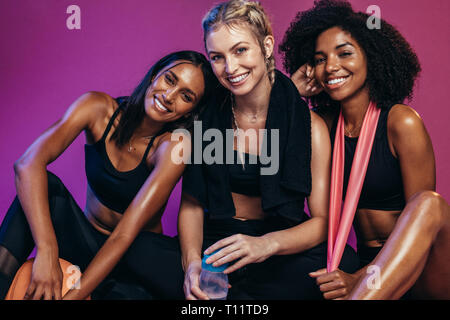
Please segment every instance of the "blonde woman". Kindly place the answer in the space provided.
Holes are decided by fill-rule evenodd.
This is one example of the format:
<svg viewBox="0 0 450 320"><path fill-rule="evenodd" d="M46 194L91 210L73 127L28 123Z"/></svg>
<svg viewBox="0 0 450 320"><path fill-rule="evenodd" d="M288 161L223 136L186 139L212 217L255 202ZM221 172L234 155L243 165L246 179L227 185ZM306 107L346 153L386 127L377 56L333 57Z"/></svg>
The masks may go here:
<svg viewBox="0 0 450 320"><path fill-rule="evenodd" d="M202 254L212 254L206 262L218 266L229 263L224 272L229 275L230 285L228 299L321 299L321 293L308 273L326 266L326 244L331 145L326 125L322 119L310 111L291 81L276 69L273 53L274 39L269 19L258 2L234 0L217 5L208 12L203 21L205 48L213 70L224 90L216 95L218 100L208 107L202 119L202 130L218 129L225 135L233 129L232 149L234 162L230 163L230 156L211 164L202 163L188 166L183 179L183 191L179 217L179 232L182 254L182 264L185 272L184 291L187 299L209 299L199 286ZM357 266L353 250L347 246L340 268L353 271ZM267 135L246 140L248 132L260 132L266 130ZM274 172L264 173L273 163L278 158L278 167ZM304 212L304 199L307 198L310 216ZM267 149L271 150L272 162L266 162ZM231 148L223 138L225 151ZM207 152L205 141L201 150Z"/></svg>

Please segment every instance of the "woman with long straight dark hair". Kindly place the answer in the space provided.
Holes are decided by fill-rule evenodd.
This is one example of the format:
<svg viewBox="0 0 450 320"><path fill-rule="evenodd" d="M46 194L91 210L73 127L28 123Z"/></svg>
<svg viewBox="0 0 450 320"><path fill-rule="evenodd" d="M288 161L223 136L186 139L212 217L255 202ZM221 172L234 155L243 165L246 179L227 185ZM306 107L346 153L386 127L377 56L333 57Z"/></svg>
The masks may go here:
<svg viewBox="0 0 450 320"><path fill-rule="evenodd" d="M63 299L84 299L109 275L119 278L128 274L126 252L140 232L153 234L155 238L163 237L161 219L168 198L184 170L184 164L171 161L172 151L181 145L188 151L189 140L171 141L171 131L176 128L189 129L204 107L211 87L215 82L209 63L202 54L191 51L180 51L165 56L152 67L130 97L115 99L104 93L92 92L83 95L72 104L62 118L41 135L14 164L17 195L2 223L0 230L0 298L4 297L16 272L36 245L37 250L32 269L32 277L24 298L33 299L61 299L62 273L58 258L62 258L80 267L83 274L80 287L69 291ZM82 131L86 133L85 160L88 185L86 207L84 211L80 209L61 181L53 174L46 170L47 165L57 159ZM148 257L146 250L138 254L143 260Z"/></svg>

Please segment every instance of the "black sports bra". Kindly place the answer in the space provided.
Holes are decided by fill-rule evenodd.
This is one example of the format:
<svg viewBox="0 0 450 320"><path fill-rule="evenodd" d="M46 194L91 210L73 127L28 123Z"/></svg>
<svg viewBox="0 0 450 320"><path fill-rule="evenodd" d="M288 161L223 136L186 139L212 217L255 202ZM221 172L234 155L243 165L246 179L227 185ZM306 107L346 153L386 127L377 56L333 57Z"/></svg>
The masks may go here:
<svg viewBox="0 0 450 320"><path fill-rule="evenodd" d="M244 166L243 166L239 156L238 151L234 150L234 158L238 162L228 165L229 179L231 191L235 193L251 196L261 196L260 185L260 167L259 156L247 153L241 153L244 157Z"/></svg>
<svg viewBox="0 0 450 320"><path fill-rule="evenodd" d="M145 161L156 136L151 139L146 149L141 161L135 169L128 171L120 171L116 170L109 158L106 150L105 141L108 134L114 121L121 109L120 106L113 114L101 139L92 145L85 144L85 168L87 179L89 186L101 203L107 207L117 212L122 213L126 210L144 183L151 172Z"/></svg>
<svg viewBox="0 0 450 320"><path fill-rule="evenodd" d="M358 208L362 208L378 210L401 210L405 207L404 191L402 178L399 161L392 154L389 147L387 131L387 120L390 108L381 111L372 148L368 166L359 201ZM356 148L358 137L353 138L345 136L345 157L344 176L343 197L345 197L352 163ZM331 138L334 143L335 134L337 125L337 121L335 121L331 131Z"/></svg>

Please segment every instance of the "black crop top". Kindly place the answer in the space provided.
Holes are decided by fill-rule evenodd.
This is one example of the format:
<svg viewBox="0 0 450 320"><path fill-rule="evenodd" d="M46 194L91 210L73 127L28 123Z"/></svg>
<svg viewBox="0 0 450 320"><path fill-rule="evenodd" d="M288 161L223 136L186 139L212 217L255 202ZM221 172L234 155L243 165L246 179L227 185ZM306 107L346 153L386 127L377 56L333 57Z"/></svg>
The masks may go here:
<svg viewBox="0 0 450 320"><path fill-rule="evenodd" d="M234 150L234 155L235 163L228 165L230 188L232 192L249 196L261 196L260 185L260 169L259 156L247 153L242 153L244 156L244 167L241 161L237 150Z"/></svg>
<svg viewBox="0 0 450 320"><path fill-rule="evenodd" d="M401 210L405 207L404 191L400 167L398 159L393 156L389 147L387 131L387 120L390 108L381 111L377 127L370 158L358 205L358 208L372 209L377 210ZM358 139L358 137L349 137L345 136L345 157L344 176L343 197L345 197L347 187L352 163ZM331 138L334 146L334 140L337 124L336 118L331 131Z"/></svg>
<svg viewBox="0 0 450 320"><path fill-rule="evenodd" d="M120 110L120 106L113 114L101 139L91 145L85 144L85 168L87 179L89 186L101 203L107 207L117 212L122 213L126 210L144 183L151 172L146 163L146 158L156 136L151 139L146 149L141 161L135 169L128 171L117 171L110 160L106 151L105 141L109 131L114 121Z"/></svg>

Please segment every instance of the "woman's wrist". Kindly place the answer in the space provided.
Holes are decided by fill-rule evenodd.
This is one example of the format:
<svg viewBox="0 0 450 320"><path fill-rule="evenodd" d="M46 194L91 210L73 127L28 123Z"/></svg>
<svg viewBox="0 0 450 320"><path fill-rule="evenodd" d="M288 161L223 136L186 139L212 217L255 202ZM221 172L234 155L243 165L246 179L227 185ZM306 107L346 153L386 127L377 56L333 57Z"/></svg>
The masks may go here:
<svg viewBox="0 0 450 320"><path fill-rule="evenodd" d="M201 254L197 253L191 253L184 256L182 258L182 266L185 273L189 267L192 263L200 261L201 263Z"/></svg>
<svg viewBox="0 0 450 320"><path fill-rule="evenodd" d="M278 239L275 233L269 233L262 236L261 237L265 242L265 247L267 248L268 256L271 256L279 254L281 246L281 244Z"/></svg>
<svg viewBox="0 0 450 320"><path fill-rule="evenodd" d="M41 242L37 245L36 246L36 253L53 257L58 258L59 254L58 244L57 244L56 240L52 241L45 241Z"/></svg>
<svg viewBox="0 0 450 320"><path fill-rule="evenodd" d="M366 271L368 267L369 266L366 266L353 273L353 277L354 276L359 279L362 276L368 272Z"/></svg>

